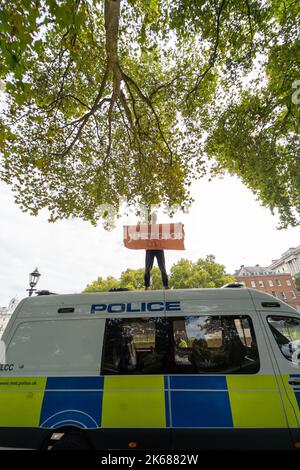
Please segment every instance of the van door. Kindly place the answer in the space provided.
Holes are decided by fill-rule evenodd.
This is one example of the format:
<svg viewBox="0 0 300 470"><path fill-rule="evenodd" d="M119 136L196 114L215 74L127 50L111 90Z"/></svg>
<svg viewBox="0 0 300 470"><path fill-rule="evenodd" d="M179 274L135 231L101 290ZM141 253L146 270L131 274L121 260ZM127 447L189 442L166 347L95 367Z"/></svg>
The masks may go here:
<svg viewBox="0 0 300 470"><path fill-rule="evenodd" d="M127 448L130 441L135 442L138 448L145 448L166 449L170 448L169 430L166 409L166 397L164 376L168 354L168 348L165 312L165 303L162 291L150 292L139 292L132 294L132 302L127 304L127 312L122 314L106 316L106 320L102 356L101 374L104 382L103 389L102 414L101 423L104 438L108 440L110 448ZM117 436L113 440L110 436Z"/></svg>
<svg viewBox="0 0 300 470"><path fill-rule="evenodd" d="M210 449L276 449L291 448L292 444L284 409L270 357L257 313L253 311L238 312L198 312L189 313L185 308L184 312L171 312L167 314L171 330L171 342L173 346L173 365L167 378L169 391L170 423L172 430L174 447Z"/></svg>
<svg viewBox="0 0 300 470"><path fill-rule="evenodd" d="M300 316L295 315L288 313L282 313L272 311L266 312L259 312L266 331L268 342L275 365L279 388L281 392L287 418L295 443L300 441Z"/></svg>

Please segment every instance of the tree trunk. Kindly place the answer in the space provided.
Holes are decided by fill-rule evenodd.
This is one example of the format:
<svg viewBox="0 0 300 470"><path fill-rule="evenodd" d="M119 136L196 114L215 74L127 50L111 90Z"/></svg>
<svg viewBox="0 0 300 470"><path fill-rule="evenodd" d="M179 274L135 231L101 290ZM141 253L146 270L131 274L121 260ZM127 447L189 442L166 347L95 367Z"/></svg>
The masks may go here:
<svg viewBox="0 0 300 470"><path fill-rule="evenodd" d="M119 26L120 6L121 0L105 0L105 10L104 14L105 18L106 42L106 49L108 65L109 69L114 71L118 66L118 34Z"/></svg>

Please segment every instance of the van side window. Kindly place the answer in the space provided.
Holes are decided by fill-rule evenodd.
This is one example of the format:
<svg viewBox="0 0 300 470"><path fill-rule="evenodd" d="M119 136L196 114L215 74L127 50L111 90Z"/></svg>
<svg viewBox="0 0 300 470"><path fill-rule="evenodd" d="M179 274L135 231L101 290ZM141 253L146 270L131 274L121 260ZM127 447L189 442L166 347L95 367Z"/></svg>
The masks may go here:
<svg viewBox="0 0 300 470"><path fill-rule="evenodd" d="M267 320L272 333L278 345L281 352L287 360L300 364L300 320L296 318L291 317L273 316L269 316Z"/></svg>
<svg viewBox="0 0 300 470"><path fill-rule="evenodd" d="M172 333L174 342L173 351L173 357L174 369L171 373L180 374L206 374L210 373L215 374L249 374L257 373L259 369L259 359L255 335L250 317L246 316L192 316L188 317L178 317L172 319Z"/></svg>
<svg viewBox="0 0 300 470"><path fill-rule="evenodd" d="M56 321L58 320L33 321L21 323L17 328L7 349L6 355L9 362L15 364L16 370L20 369L21 372L52 373L62 372L71 373L84 373L82 374L94 373L99 374L100 370L100 347L102 339L104 323L102 319L92 320L85 320L74 319Z"/></svg>
<svg viewBox="0 0 300 470"><path fill-rule="evenodd" d="M126 319L115 318L106 320L104 347L102 358L102 375L121 374L152 374L167 373L166 366L168 344L166 323L166 319L160 318Z"/></svg>

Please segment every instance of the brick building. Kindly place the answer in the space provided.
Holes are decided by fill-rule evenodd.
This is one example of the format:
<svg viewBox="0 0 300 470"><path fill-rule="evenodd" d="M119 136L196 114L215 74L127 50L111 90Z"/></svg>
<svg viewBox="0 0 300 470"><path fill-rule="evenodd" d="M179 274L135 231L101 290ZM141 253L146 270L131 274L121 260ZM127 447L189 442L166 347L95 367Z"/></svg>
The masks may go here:
<svg viewBox="0 0 300 470"><path fill-rule="evenodd" d="M266 267L262 267L258 265L245 267L243 264L234 274L237 281L245 283L246 287L252 288L266 292L284 301L294 308L300 311L300 296L298 292L294 281L290 273L279 272Z"/></svg>

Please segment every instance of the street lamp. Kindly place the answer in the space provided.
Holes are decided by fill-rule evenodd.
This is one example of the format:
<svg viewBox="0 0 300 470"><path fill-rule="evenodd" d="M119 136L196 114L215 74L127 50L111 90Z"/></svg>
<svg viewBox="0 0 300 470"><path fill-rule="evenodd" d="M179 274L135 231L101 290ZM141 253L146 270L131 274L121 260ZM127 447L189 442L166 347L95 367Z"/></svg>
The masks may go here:
<svg viewBox="0 0 300 470"><path fill-rule="evenodd" d="M41 275L38 270L38 268L36 268L33 272L29 274L29 281L30 289L27 289L28 292L29 290L29 296L32 296L32 293L36 290L35 287L36 286Z"/></svg>

